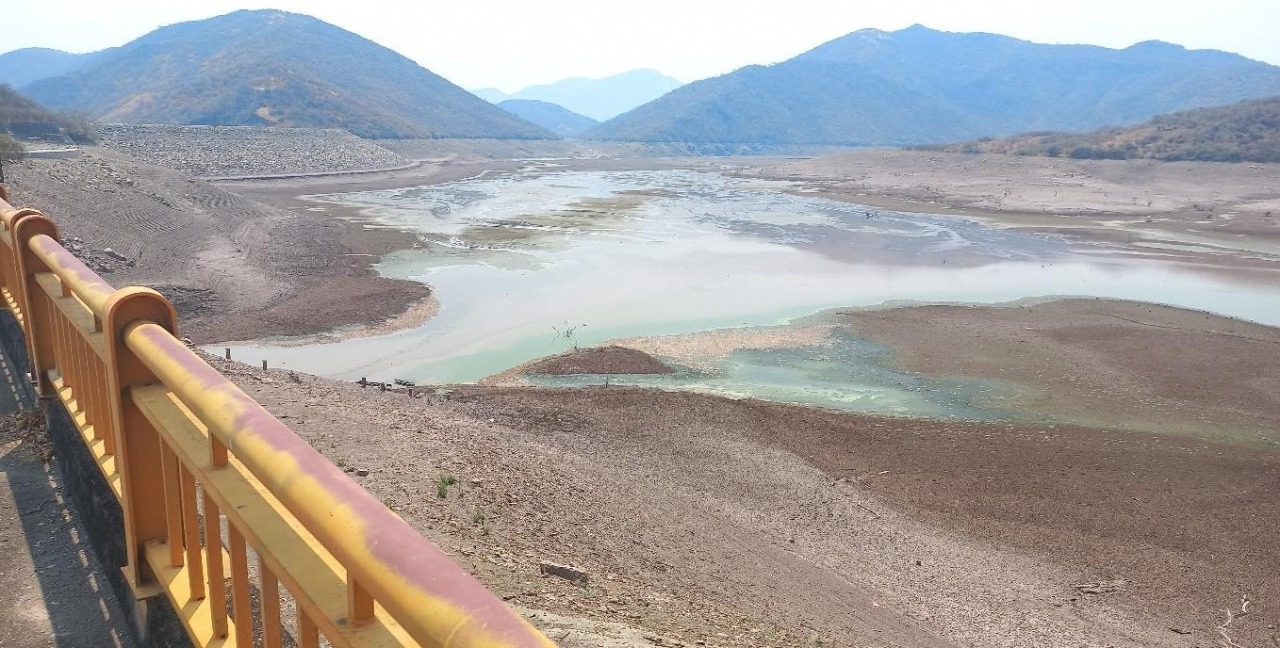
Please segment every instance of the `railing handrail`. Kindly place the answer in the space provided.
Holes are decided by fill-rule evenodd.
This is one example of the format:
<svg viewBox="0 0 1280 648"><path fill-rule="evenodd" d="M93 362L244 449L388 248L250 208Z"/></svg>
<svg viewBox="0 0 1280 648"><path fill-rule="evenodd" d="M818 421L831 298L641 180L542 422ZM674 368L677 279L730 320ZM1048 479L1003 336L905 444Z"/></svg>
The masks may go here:
<svg viewBox="0 0 1280 648"><path fill-rule="evenodd" d="M38 234L29 241L28 245L32 252L62 281L63 285L79 298L98 319L105 317L107 301L115 289L53 238L44 234Z"/></svg>
<svg viewBox="0 0 1280 648"><path fill-rule="evenodd" d="M12 263L0 268L0 281L22 293L23 328L42 393L75 399L97 437L108 443L102 452L126 452L114 461L126 485L120 493L132 580L156 577L146 565L144 544L158 537L181 543L173 534L185 524L170 516L168 532L156 532L157 521L176 511L154 512L154 495L141 491L164 480L137 470L161 472L152 462L174 435L158 427L148 435L126 428L142 424L132 413L131 389L155 389L158 381L188 412L170 423L176 429L195 421L207 430L214 469L225 464L228 450L254 479L346 570L350 612L347 622L356 625L373 619L375 602L412 640L433 648L548 648L554 645L450 558L178 339L172 306L150 288L114 288L60 244L56 226L36 210L16 210L0 196L0 222L9 236L1 238ZM61 367L62 353L75 354L74 344L96 349L101 375L80 360ZM221 539L204 550L221 553ZM177 477L166 471L164 479L175 485ZM60 332L51 331L52 321L60 321ZM181 497L194 497L184 485Z"/></svg>
<svg viewBox="0 0 1280 648"><path fill-rule="evenodd" d="M532 632L526 620L511 612L503 615L483 614L497 606L507 609L497 598L371 494L163 328L153 323L137 322L126 329L124 342L148 367L268 489L348 569L414 638L436 646L550 646L550 642ZM433 623L426 620L428 615L437 616Z"/></svg>

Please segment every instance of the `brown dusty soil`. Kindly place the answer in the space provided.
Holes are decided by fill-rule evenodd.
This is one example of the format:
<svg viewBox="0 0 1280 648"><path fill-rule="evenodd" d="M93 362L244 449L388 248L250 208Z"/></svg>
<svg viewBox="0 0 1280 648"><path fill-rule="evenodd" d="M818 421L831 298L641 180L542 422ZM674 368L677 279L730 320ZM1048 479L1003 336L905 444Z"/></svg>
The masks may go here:
<svg viewBox="0 0 1280 648"><path fill-rule="evenodd" d="M364 325L394 318L430 294L423 284L381 278L369 267L373 258L362 253L408 246L413 238L390 232L364 233L359 226L315 213L274 208L167 169L138 163L118 152L89 148L81 158L57 160L31 159L6 167L13 204L36 207L55 220L65 241L80 239L85 256L112 285L147 284L172 297L178 309L184 334L200 342L291 334L319 333L335 327ZM127 260L121 262L101 252L108 247Z"/></svg>
<svg viewBox="0 0 1280 648"><path fill-rule="evenodd" d="M795 325L715 330L668 336L630 338L614 340L615 344L674 361L681 366L709 373L717 371L716 363L736 351L749 349L762 350L796 347L823 343L833 331L830 325L813 326Z"/></svg>
<svg viewBox="0 0 1280 648"><path fill-rule="evenodd" d="M341 466L371 470L362 483L503 596L524 607L629 625L686 643L702 640L714 645L813 645L814 638L840 645L948 646L1211 645L1219 639L1213 627L1248 594L1251 614L1233 622L1230 635L1243 645L1264 645L1278 635L1265 627L1280 616L1280 539L1271 531L1280 525L1280 453L1190 439L1063 426L956 423L878 417L703 395L617 388L570 390L468 387L416 397L307 377L219 363L256 398ZM539 560L576 564L592 578L585 588L537 575ZM441 500L434 483L441 472L458 476L458 485ZM1113 591L1085 595L1076 586L1117 581ZM1117 320L1118 333L1143 325Z"/></svg>
<svg viewBox="0 0 1280 648"><path fill-rule="evenodd" d="M1178 308L1111 300L1073 299L1005 307L930 306L846 312L841 317L855 332L894 348L896 363L903 369L937 377L986 379L1012 387L1007 395L989 404L1027 415L1094 426L1225 440L1278 451L1280 441L1280 329Z"/></svg>
<svg viewBox="0 0 1280 648"><path fill-rule="evenodd" d="M624 374L669 374L675 371L644 352L624 347L610 345L599 347L577 349L530 363L522 368L522 372L550 375L568 375L591 374L613 375Z"/></svg>
<svg viewBox="0 0 1280 648"><path fill-rule="evenodd" d="M1280 246L1280 165L1185 162L1074 160L996 155L976 155L888 150L866 150L823 158L767 164L738 171L744 176L797 182L792 191L900 211L958 215L983 219L999 227L1014 227L1059 234L1117 248L1132 256L1193 264L1201 271L1257 280L1259 271L1268 277ZM1270 253L1271 260L1240 252L1260 248ZM1206 249L1177 249L1189 243Z"/></svg>
<svg viewBox="0 0 1280 648"><path fill-rule="evenodd" d="M1090 217L1154 230L1167 229L1194 231L1216 236L1244 235L1280 238L1280 165L1185 162L1074 160L998 155L979 155L870 149L829 157L780 163L746 172L750 176L792 180L823 193L837 194L854 201L893 209L992 216L1022 224L1053 223L1062 226L1098 226Z"/></svg>

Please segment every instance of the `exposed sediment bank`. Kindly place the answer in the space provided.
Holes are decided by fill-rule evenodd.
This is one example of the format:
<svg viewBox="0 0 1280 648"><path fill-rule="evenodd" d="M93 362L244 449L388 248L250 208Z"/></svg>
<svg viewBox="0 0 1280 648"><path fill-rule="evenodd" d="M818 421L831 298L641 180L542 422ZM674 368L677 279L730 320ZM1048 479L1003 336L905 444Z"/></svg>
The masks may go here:
<svg viewBox="0 0 1280 648"><path fill-rule="evenodd" d="M368 470L361 483L511 603L564 616L638 627L652 635L717 646L903 645L918 646L1201 646L1218 640L1224 611L1250 596L1250 614L1232 621L1230 636L1241 645L1276 643L1280 611L1279 454L1268 445L1279 420L1276 329L1198 313L1119 302L1076 300L1015 307L921 307L851 313L823 326L706 333L675 341L629 340L626 345L656 356L711 363L736 349L817 344L839 327L883 342L906 371L1002 380L1024 389L1015 406L1080 423L974 423L873 416L699 394L613 387L567 390L467 386L400 394L213 360L257 399L336 463ZM129 261L111 266L108 281L183 288L186 331L201 340L309 334L398 317L427 296L425 286L378 277L370 265L385 253L417 244L413 234L365 227L358 208L309 200L306 195L431 183L517 168L519 161L439 165L358 177L229 183L217 186L91 149L80 160L23 161L12 173L18 202L45 207L62 228L95 251L110 246ZM1269 216L1199 219L1192 207L1184 230L1270 244ZM932 170L931 153L886 167L909 175L871 189L895 200ZM1215 205L1264 205L1276 190L1232 181L1220 183ZM1198 196L1219 172L1229 179L1248 170L1205 164L1188 171L1182 190ZM573 563L591 574L588 588L538 575L542 561ZM1174 193L1179 188L1148 183L1139 163L1122 186ZM459 478L443 499L429 477L446 472ZM427 307L387 326L410 325L431 312ZM753 164L721 161L677 163L712 168ZM983 182L1000 184L1021 177L990 172ZM964 177L942 175L965 196ZM642 163L600 160L604 168ZM1088 228L1113 231L1101 217ZM1128 225L1147 216L1122 212Z"/></svg>

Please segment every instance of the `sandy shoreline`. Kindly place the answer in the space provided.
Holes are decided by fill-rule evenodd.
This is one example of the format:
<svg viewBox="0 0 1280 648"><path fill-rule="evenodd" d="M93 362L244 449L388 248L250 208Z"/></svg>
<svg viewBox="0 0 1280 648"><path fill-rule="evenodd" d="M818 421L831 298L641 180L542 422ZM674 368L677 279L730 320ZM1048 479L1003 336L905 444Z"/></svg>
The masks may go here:
<svg viewBox="0 0 1280 648"><path fill-rule="evenodd" d="M320 223L339 232L330 246L319 240L288 235L321 265L344 264L353 268L352 275L370 277L367 291L334 281L320 282L303 298L331 302L342 297L350 300L341 311L361 311L362 317L347 317L331 313L327 318L298 317L294 326L248 326L241 319L234 323L239 332L231 334L231 326L202 327L195 336L198 342L218 343L233 340L265 341L273 345L297 345L319 340L330 341L390 333L423 325L439 309L428 287L418 282L380 277L373 267L384 255L420 246L417 234L380 225L368 226L373 220L366 207L317 198L321 195L435 185L535 167L521 160L484 160L471 162L422 164L406 170L317 177L219 182L217 187L294 216L307 223ZM651 159L589 159L565 161L553 170L618 170L708 167L709 163ZM386 288L374 291L375 283Z"/></svg>
<svg viewBox="0 0 1280 648"><path fill-rule="evenodd" d="M1280 186L1275 183L1280 164L1225 164L1082 160L882 150L869 150L817 159L785 162L740 172L744 177L794 181L792 192L897 211L975 218L995 227L1011 227L1053 233L1160 258L1228 271L1274 268L1270 262L1251 258L1247 251L1258 250L1273 256L1280 254Z"/></svg>

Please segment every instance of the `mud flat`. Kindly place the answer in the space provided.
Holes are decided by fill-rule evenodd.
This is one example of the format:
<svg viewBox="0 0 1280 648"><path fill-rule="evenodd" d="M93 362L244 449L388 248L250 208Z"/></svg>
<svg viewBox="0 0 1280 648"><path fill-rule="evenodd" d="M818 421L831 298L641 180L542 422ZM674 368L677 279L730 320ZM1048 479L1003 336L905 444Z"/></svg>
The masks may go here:
<svg viewBox="0 0 1280 648"><path fill-rule="evenodd" d="M964 394L968 405L1018 415L984 422L876 416L702 394L619 387L577 389L448 387L414 400L308 376L299 385L274 372L235 369L237 379L335 461L371 469L365 484L514 604L573 617L625 623L658 636L713 645L893 645L1194 646L1217 642L1224 612L1249 596L1251 614L1232 621L1228 636L1243 645L1274 643L1280 602L1276 500L1280 467L1275 441L1275 328L1202 313L1112 301L1076 300L1010 307L930 307L830 313L826 321L703 333L627 341L631 347L694 371L711 369L747 348L765 358L781 349L813 348L814 367L832 366L831 337L872 342L843 347L870 353L891 381L913 380L926 395L952 380L1000 388ZM1213 236L1214 246L1163 249L1132 245L1152 237L1108 239L1106 233L1144 227L1146 215L1126 215L1118 226L1100 214L1087 241L1106 266L1118 255L1179 268L1147 284L1176 295L1203 281L1231 281L1246 295L1275 275L1265 211L1253 231L1201 230L1193 212L1156 242L1185 246L1188 236ZM323 189L317 184L251 185L246 190L286 208L321 208L348 223L369 223L367 208L298 197L342 190L404 188L406 178L441 180L521 169L516 162L445 166ZM593 576L585 589L536 576L543 559L579 564ZM1036 232L1059 217L995 209L973 215ZM351 231L353 246L385 236L388 248L405 243L401 233L363 227ZM440 471L456 474L462 486L441 501L429 479ZM970 249L933 250L972 272L984 267ZM833 244L812 253L837 265L848 250ZM876 277L887 280L911 269L908 263ZM954 239L938 234L914 243L943 244ZM377 430L377 444L351 430ZM1034 258L1024 271L1059 260ZM1244 173L1207 166L1196 173ZM877 259L887 246L859 250ZM890 229L877 213L870 227Z"/></svg>
<svg viewBox="0 0 1280 648"><path fill-rule="evenodd" d="M629 348L611 345L602 347L579 349L541 360L527 367L528 372L555 375L591 374L597 375L640 374L668 374L674 372L671 368L658 361L648 354Z"/></svg>
<svg viewBox="0 0 1280 648"><path fill-rule="evenodd" d="M361 208L321 204L309 199L312 194L427 185L528 166L528 161L486 160L473 164L429 164L409 169L349 175L209 183L178 169L149 164L112 148L88 147L75 159L29 159L5 165L11 196L16 205L38 207L58 223L63 237L86 262L115 285L142 284L156 287L176 301L186 335L200 342L325 334L325 339L361 334L369 335L419 325L431 315L430 289L421 283L382 277L373 267L384 254L412 248L419 243L415 236L393 229L366 227ZM164 139L165 146L142 156L182 168L173 144L186 132L174 126ZM664 160L601 160L580 162L605 168L672 167L678 163ZM298 171L298 158L288 157L277 165L247 169L256 172ZM387 162L368 159L355 152L358 165ZM221 139L216 146L232 146Z"/></svg>
<svg viewBox="0 0 1280 648"><path fill-rule="evenodd" d="M742 169L744 176L790 180L799 183L797 190L890 209L990 218L1011 226L1049 229L1073 235L1123 243L1185 238L1232 248L1233 244L1263 246L1274 253L1280 236L1280 164L1074 160L1001 155L978 155L873 149L807 160L795 160Z"/></svg>
<svg viewBox="0 0 1280 648"><path fill-rule="evenodd" d="M937 306L854 312L842 315L852 330L893 347L896 364L909 371L935 376L978 378L999 381L1012 387L1002 406L1020 414L1085 425L1197 438L1222 439L1274 451L1280 446L1280 329L1199 312L1138 303L1103 300L1065 300L1000 308Z"/></svg>
<svg viewBox="0 0 1280 648"><path fill-rule="evenodd" d="M370 470L360 481L506 599L521 607L634 627L661 640L727 646L894 645L925 646L1201 646L1215 642L1225 608L1239 609L1242 594L1250 596L1250 614L1233 622L1229 634L1243 645L1267 645L1280 607L1277 536L1280 454L1196 439L1057 425L952 422L866 415L699 394L616 387L562 390L466 386L409 398L336 381L219 363L255 397L339 465ZM577 564L591 577L586 587L538 575L540 560ZM459 478L445 498L438 498L433 478L443 472ZM1117 329L1141 326L1117 320Z"/></svg>

